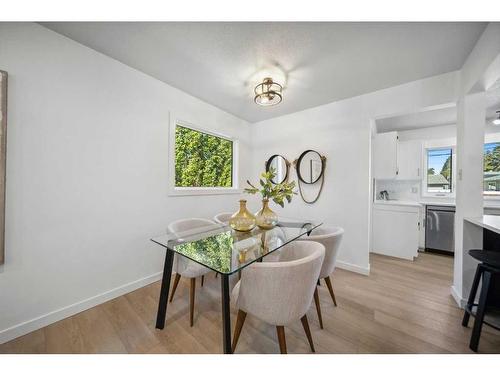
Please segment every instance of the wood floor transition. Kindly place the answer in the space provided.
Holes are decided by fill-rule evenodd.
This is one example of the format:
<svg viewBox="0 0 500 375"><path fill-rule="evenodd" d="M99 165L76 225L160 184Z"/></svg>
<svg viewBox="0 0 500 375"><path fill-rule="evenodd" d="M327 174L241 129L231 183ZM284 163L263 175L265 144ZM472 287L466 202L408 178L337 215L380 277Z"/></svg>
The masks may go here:
<svg viewBox="0 0 500 375"><path fill-rule="evenodd" d="M371 255L371 273L369 277L338 269L332 275L338 306L334 307L324 283L319 290L325 329L320 330L314 305L309 309L308 316L317 353L472 353L468 347L473 318L468 329L461 326L462 311L456 305L450 294L453 258L423 253L413 262L377 255ZM168 307L167 324L163 332L154 328L160 284L155 283L1 345L0 353L221 353L220 279L211 274L206 276L204 288L197 283L194 327L189 327L188 297L189 281L181 279L174 301ZM248 315L235 353L280 353L275 328ZM285 329L288 353L311 353L300 321ZM484 326L479 348L479 353L500 353L500 332ZM234 309L232 319L233 326L236 318Z"/></svg>

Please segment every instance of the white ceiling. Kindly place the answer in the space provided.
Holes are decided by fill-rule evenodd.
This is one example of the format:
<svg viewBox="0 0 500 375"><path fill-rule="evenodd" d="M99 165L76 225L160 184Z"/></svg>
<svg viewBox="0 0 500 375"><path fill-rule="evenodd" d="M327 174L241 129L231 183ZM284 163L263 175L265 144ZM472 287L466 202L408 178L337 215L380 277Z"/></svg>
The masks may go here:
<svg viewBox="0 0 500 375"><path fill-rule="evenodd" d="M69 22L57 23L41 23L47 27L246 120L253 122L294 112L308 108L415 80L460 69L486 25L485 23L224 23L209 23ZM275 107L260 107L253 103L253 88L269 71L274 79L286 80L283 103Z"/></svg>
<svg viewBox="0 0 500 375"><path fill-rule="evenodd" d="M401 131L439 126L456 124L457 118L457 111L455 106L448 106L450 107L401 115L376 120L377 132L382 133L392 131ZM500 110L500 81L499 81L486 92L486 121L488 123L496 117L496 111Z"/></svg>

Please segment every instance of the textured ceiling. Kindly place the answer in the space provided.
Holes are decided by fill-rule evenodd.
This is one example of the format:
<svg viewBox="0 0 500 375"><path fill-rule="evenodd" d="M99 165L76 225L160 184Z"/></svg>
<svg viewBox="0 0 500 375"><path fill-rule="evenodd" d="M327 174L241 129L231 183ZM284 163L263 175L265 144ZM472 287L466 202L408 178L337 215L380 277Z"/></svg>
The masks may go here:
<svg viewBox="0 0 500 375"><path fill-rule="evenodd" d="M415 80L460 69L486 25L485 23L222 23L168 23L107 22L101 23L66 22L62 23L41 23L49 28L246 120L253 122L274 117ZM260 107L253 103L253 88L266 74L285 83L284 101L276 107Z"/></svg>

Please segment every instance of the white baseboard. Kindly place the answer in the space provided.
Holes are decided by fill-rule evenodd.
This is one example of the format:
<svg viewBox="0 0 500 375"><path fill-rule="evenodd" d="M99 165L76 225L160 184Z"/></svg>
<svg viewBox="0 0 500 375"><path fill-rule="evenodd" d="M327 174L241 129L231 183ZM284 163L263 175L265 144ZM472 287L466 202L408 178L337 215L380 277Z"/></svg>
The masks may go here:
<svg viewBox="0 0 500 375"><path fill-rule="evenodd" d="M457 304L460 308L464 308L466 303L465 299L462 298L457 291L454 285L452 285L450 289L451 294Z"/></svg>
<svg viewBox="0 0 500 375"><path fill-rule="evenodd" d="M162 272L160 272L134 281L81 301L51 312L25 322L16 325L0 331L0 344L4 343L46 326L81 312L135 290L157 281L161 279Z"/></svg>
<svg viewBox="0 0 500 375"><path fill-rule="evenodd" d="M360 267L362 266L352 264L347 262L337 260L336 265L339 268L353 272L365 275L369 276L370 272L370 265L369 263L367 267Z"/></svg>

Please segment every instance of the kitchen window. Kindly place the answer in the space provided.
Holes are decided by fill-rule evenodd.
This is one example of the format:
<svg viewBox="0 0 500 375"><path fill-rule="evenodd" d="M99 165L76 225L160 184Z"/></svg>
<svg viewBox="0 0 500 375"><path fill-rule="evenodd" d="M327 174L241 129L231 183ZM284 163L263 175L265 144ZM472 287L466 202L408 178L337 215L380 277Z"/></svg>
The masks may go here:
<svg viewBox="0 0 500 375"><path fill-rule="evenodd" d="M236 192L237 186L236 162L237 158L237 140L227 136L196 127L180 120L176 120L171 125L170 138L170 195L212 194Z"/></svg>
<svg viewBox="0 0 500 375"><path fill-rule="evenodd" d="M452 194L453 190L453 174L454 152L452 147L447 147L443 148L434 148L426 149L426 165L427 173L424 185L424 190L428 195L443 196Z"/></svg>
<svg viewBox="0 0 500 375"><path fill-rule="evenodd" d="M500 142L493 142L484 144L483 155L484 162L483 163L483 190L485 196L500 196Z"/></svg>

